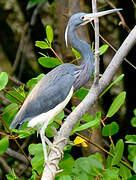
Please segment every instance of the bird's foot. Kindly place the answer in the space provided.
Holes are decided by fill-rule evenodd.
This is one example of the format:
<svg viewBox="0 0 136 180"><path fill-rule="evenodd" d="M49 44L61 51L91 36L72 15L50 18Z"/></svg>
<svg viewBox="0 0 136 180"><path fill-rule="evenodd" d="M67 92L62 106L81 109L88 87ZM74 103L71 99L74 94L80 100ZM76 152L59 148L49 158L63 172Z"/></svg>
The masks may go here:
<svg viewBox="0 0 136 180"><path fill-rule="evenodd" d="M55 142L55 143L50 146L50 151L51 149L59 156L56 158L62 158L64 155L63 151L61 149L58 145L59 143L67 139L65 138L64 138L60 139L60 140Z"/></svg>
<svg viewBox="0 0 136 180"><path fill-rule="evenodd" d="M44 167L46 164L49 169L53 177L57 176L55 175L61 172L63 172L63 170L59 170L59 169L58 165L54 162L52 162L58 158L53 158L49 160L44 163ZM53 169L51 165L55 166L56 170L54 170L54 167Z"/></svg>

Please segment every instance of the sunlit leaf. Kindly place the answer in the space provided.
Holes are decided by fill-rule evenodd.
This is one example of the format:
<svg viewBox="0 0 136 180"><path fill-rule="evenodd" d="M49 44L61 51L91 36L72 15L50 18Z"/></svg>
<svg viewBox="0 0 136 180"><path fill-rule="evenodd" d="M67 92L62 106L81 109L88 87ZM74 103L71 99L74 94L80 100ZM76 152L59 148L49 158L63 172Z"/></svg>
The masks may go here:
<svg viewBox="0 0 136 180"><path fill-rule="evenodd" d="M35 46L36 46L42 49L49 49L50 47L46 41L36 41Z"/></svg>
<svg viewBox="0 0 136 180"><path fill-rule="evenodd" d="M47 38L50 44L52 43L53 39L53 30L51 26L49 25L47 25L46 28L46 32Z"/></svg>
<svg viewBox="0 0 136 180"><path fill-rule="evenodd" d="M100 55L104 54L108 49L109 46L106 44L102 45L99 49L100 51Z"/></svg>
<svg viewBox="0 0 136 180"><path fill-rule="evenodd" d="M112 122L112 123L107 125L103 127L102 131L102 135L105 136L111 136L117 133L119 129L119 127L117 123L116 122Z"/></svg>
<svg viewBox="0 0 136 180"><path fill-rule="evenodd" d="M7 149L9 145L9 136L6 136L0 140L0 155L2 155Z"/></svg>
<svg viewBox="0 0 136 180"><path fill-rule="evenodd" d="M123 155L124 148L124 144L122 139L120 139L116 144L114 154L115 154L112 160L112 166L115 165L117 165L120 161Z"/></svg>
<svg viewBox="0 0 136 180"><path fill-rule="evenodd" d="M134 127L136 127L136 117L133 117L131 120L131 125Z"/></svg>
<svg viewBox="0 0 136 180"><path fill-rule="evenodd" d="M5 72L0 72L0 92L3 88L4 89L8 82L8 74Z"/></svg>
<svg viewBox="0 0 136 180"><path fill-rule="evenodd" d="M72 47L72 52L73 52L76 58L76 59L80 59L81 57L80 53L76 50L73 48Z"/></svg>
<svg viewBox="0 0 136 180"><path fill-rule="evenodd" d="M111 83L110 84L100 95L99 98L101 98L112 86L123 79L124 75L125 74L121 74L118 78Z"/></svg>
<svg viewBox="0 0 136 180"><path fill-rule="evenodd" d="M25 98L20 94L18 92L14 91L8 91L5 96L5 97L11 101L12 102L18 104L22 104Z"/></svg>
<svg viewBox="0 0 136 180"><path fill-rule="evenodd" d="M39 63L43 66L47 68L53 68L63 63L58 59L53 57L40 57L38 60Z"/></svg>
<svg viewBox="0 0 136 180"><path fill-rule="evenodd" d="M74 129L73 132L80 131L87 129L93 126L94 126L100 122L98 119L96 119L92 121L84 124Z"/></svg>
<svg viewBox="0 0 136 180"><path fill-rule="evenodd" d="M120 93L114 100L110 107L106 116L108 117L112 117L120 108L124 102L125 101L126 93L125 91L124 91Z"/></svg>
<svg viewBox="0 0 136 180"><path fill-rule="evenodd" d="M83 88L78 89L74 94L74 96L75 96L80 99L81 99L81 100L85 98L89 91L88 89L81 87Z"/></svg>
<svg viewBox="0 0 136 180"><path fill-rule="evenodd" d="M28 84L26 84L28 88L30 88L31 91L37 83L46 75L42 73L35 78L30 79L27 83Z"/></svg>
<svg viewBox="0 0 136 180"><path fill-rule="evenodd" d="M62 176L57 180L72 180L72 178L68 175L64 175Z"/></svg>

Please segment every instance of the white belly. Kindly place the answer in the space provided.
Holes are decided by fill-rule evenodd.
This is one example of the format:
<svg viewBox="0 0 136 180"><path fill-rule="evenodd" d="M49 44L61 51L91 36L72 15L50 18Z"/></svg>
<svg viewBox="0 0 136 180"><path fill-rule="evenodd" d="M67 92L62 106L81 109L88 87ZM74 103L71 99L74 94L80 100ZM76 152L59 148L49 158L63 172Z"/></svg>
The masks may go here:
<svg viewBox="0 0 136 180"><path fill-rule="evenodd" d="M54 108L45 113L43 113L31 119L28 124L28 127L34 127L38 124L42 124L46 121L48 121L48 122L63 110L66 105L67 105L71 98L73 93L73 87L72 87L67 97L64 101L59 104Z"/></svg>

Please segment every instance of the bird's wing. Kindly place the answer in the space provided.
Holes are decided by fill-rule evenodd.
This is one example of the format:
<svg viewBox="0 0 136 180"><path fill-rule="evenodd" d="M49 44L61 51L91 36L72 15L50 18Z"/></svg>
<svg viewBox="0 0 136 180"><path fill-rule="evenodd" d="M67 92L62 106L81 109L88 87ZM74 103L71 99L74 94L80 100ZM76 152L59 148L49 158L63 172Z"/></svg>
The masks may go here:
<svg viewBox="0 0 136 180"><path fill-rule="evenodd" d="M12 122L10 126L10 128L16 127L17 125L21 125L23 122L28 121L40 114L43 113L47 112L52 109L65 100L69 93L73 85L74 79L72 75L68 73L67 73L62 76L60 74L62 73L58 73L59 75L53 80L52 81L50 86L50 82L47 87L46 82L46 76L37 84L29 95L26 99L20 110ZM46 87L44 90L44 86ZM44 82L45 84L45 85L43 84Z"/></svg>

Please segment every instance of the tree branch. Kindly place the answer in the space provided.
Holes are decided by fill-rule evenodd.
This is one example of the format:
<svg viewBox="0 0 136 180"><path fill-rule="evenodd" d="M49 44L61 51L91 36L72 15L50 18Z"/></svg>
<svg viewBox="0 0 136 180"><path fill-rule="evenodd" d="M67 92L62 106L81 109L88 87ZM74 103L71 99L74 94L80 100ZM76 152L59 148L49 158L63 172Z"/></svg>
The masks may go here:
<svg viewBox="0 0 136 180"><path fill-rule="evenodd" d="M136 42L136 26L135 26L123 43L113 58L111 62L105 71L103 75L99 81L99 86L92 86L87 96L86 97L75 109L66 119L64 123L61 127L57 134L55 135L54 139L54 143L55 143L60 140L60 139L65 137L67 139L64 141L59 143L58 145L61 150L63 150L68 141L68 139L75 125L78 121L88 110L96 101L101 93L109 84L112 78L118 69L123 60L124 56L125 57ZM57 158L58 156L58 154L52 150L51 150L48 157L50 159L48 160L55 159L51 162L55 163L49 166L45 165L44 172L43 170L42 180L52 180L55 178L54 177L51 172L51 169L55 171L56 170L56 166L54 165L55 164L58 165L61 158Z"/></svg>
<svg viewBox="0 0 136 180"><path fill-rule="evenodd" d="M99 60L100 62L99 53L100 53L99 50L99 18L95 18L94 20L95 32L95 73L94 84L97 85L99 80ZM96 0L92 0L92 7L93 13L96 13L97 11L97 5Z"/></svg>

